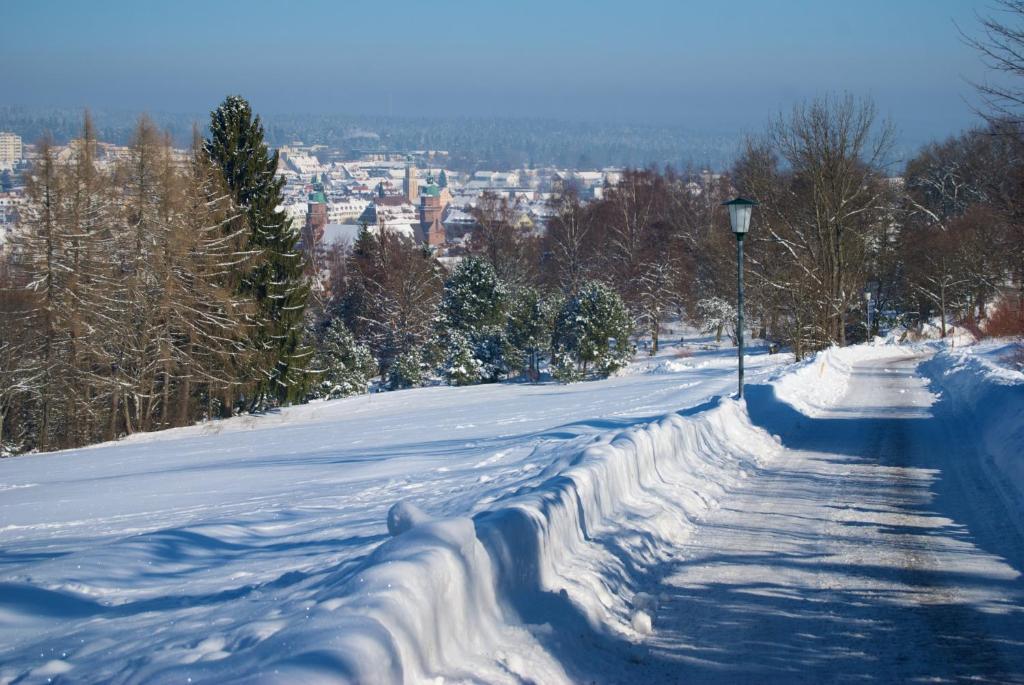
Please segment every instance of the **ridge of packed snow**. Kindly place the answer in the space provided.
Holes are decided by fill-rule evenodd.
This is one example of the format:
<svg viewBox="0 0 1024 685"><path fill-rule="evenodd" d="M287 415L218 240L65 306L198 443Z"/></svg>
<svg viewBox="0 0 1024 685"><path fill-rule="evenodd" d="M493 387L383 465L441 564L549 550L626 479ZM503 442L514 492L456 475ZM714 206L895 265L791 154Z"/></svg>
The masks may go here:
<svg viewBox="0 0 1024 685"><path fill-rule="evenodd" d="M951 403L957 412L961 412L973 421L983 451L991 457L991 462L1000 473L999 481L1011 487L1024 502L1024 373L999 365L997 358L1001 350L1005 353L1009 350L1002 343L992 342L968 347L942 349L921 365L920 370Z"/></svg>
<svg viewBox="0 0 1024 685"><path fill-rule="evenodd" d="M852 364L858 360L889 356L895 352L913 356L911 349L876 338L876 342L869 345L859 345L842 348L834 346L818 352L795 365L781 369L768 378L777 397L808 416L815 416L835 405L846 394L849 384Z"/></svg>
<svg viewBox="0 0 1024 685"><path fill-rule="evenodd" d="M434 675L483 677L490 682L530 679L545 683L572 682L572 677L535 640L566 612L577 612L592 630L620 636L637 645L658 626L651 624L652 598L635 587L637 570L663 559L728 488L738 483L780 448L776 440L751 424L741 401L721 399L687 415L673 414L651 423L598 437L592 443L563 455L547 480L517 491L472 518L427 519L403 502L393 509L394 520L419 521L382 544L357 572L337 581L328 574L310 593L307 621L287 626L251 650L222 659L140 674L148 681L169 681L188 676L195 682L258 679L262 682L287 682L328 676L354 682L417 682ZM512 642L518 657L502 648Z"/></svg>

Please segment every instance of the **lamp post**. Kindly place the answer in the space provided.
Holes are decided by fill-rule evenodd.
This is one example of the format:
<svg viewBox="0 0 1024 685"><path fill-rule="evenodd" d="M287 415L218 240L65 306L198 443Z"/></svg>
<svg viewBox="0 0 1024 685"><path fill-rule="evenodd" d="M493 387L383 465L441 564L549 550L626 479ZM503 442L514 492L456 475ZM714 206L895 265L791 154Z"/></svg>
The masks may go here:
<svg viewBox="0 0 1024 685"><path fill-rule="evenodd" d="M744 368L743 364L744 344L743 332L744 322L744 293L743 270L743 240L749 229L750 219L753 207L757 205L756 201L738 197L722 204L729 209L731 228L737 239L737 297L738 301L737 316L738 370L738 398L743 399Z"/></svg>
<svg viewBox="0 0 1024 685"><path fill-rule="evenodd" d="M872 312L871 303L872 295L870 291L865 291L864 296L866 312L867 336L869 342L871 338L872 324L871 318Z"/></svg>

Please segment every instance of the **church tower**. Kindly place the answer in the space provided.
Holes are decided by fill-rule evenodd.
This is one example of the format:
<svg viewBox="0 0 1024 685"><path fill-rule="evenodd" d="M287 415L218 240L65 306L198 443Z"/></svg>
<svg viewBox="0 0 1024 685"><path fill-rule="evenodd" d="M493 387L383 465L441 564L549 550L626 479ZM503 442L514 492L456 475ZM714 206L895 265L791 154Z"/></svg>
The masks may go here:
<svg viewBox="0 0 1024 685"><path fill-rule="evenodd" d="M417 203L419 195L418 182L416 171L416 167L408 163L405 169L405 177L403 183L403 189L405 197L407 203L415 205Z"/></svg>

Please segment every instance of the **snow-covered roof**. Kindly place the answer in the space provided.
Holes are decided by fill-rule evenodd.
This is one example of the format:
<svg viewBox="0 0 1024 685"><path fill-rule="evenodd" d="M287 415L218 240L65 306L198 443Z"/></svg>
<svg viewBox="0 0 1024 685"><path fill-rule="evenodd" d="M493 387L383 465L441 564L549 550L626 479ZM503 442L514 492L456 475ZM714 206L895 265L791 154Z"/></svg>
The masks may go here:
<svg viewBox="0 0 1024 685"><path fill-rule="evenodd" d="M324 228L322 243L325 247L342 244L353 244L356 240L362 227L357 224L343 224L329 223Z"/></svg>
<svg viewBox="0 0 1024 685"><path fill-rule="evenodd" d="M455 223L468 224L475 223L474 217L466 211L450 205L447 213L444 219L444 223Z"/></svg>

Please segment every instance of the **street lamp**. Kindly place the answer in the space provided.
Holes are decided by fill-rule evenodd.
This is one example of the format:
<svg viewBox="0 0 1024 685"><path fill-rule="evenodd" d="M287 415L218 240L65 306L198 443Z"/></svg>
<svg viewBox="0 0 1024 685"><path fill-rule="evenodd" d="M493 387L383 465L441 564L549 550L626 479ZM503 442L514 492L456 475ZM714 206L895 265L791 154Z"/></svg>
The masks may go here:
<svg viewBox="0 0 1024 685"><path fill-rule="evenodd" d="M864 295L866 312L867 336L869 342L871 338L872 324L872 312L871 303L872 295L870 291L865 291Z"/></svg>
<svg viewBox="0 0 1024 685"><path fill-rule="evenodd" d="M743 391L744 370L743 363L744 290L743 275L743 239L748 231L753 207L757 205L756 201L738 197L721 204L729 208L731 228L737 239L737 271L738 299L737 322L738 364L738 395L741 400L744 396Z"/></svg>

